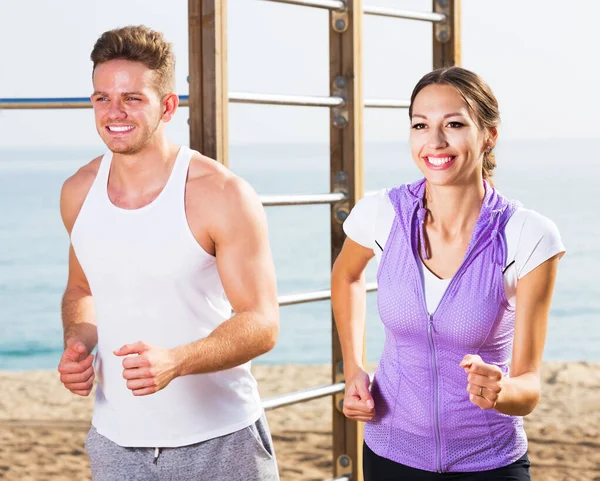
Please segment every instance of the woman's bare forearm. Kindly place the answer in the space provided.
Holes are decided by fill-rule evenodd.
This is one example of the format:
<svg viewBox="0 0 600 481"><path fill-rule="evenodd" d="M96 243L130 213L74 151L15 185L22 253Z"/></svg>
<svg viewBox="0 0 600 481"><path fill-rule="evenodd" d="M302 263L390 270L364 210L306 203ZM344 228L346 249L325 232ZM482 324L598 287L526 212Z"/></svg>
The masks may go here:
<svg viewBox="0 0 600 481"><path fill-rule="evenodd" d="M524 416L530 414L539 402L541 389L540 375L532 372L527 372L513 378L509 377L504 378L502 382L503 387L495 407L496 410L504 414L516 416Z"/></svg>
<svg viewBox="0 0 600 481"><path fill-rule="evenodd" d="M364 274L356 279L352 279L342 273L334 271L332 277L332 306L341 345L344 362L344 374L346 379L350 379L358 371L364 369L363 363L366 308L366 298Z"/></svg>

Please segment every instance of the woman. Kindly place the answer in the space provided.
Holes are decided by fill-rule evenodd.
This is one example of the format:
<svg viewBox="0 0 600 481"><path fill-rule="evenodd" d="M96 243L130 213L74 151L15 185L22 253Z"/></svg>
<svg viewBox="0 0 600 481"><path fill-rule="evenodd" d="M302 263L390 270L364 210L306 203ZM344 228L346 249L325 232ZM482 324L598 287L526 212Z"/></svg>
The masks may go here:
<svg viewBox="0 0 600 481"><path fill-rule="evenodd" d="M411 123L410 142L412 157L425 179L364 198L356 205L343 227L348 236L332 272L332 302L343 351L346 388L343 413L349 418L365 422L364 471L366 481L400 480L530 480L526 438L521 417L532 412L540 397L540 368L558 262L565 250L553 222L501 196L490 180L495 163L493 151L498 135L499 113L496 99L490 89L476 74L459 67L432 71L421 79L413 91L409 113ZM378 259L378 308L387 336L371 390L362 363L365 310L364 269L373 256Z"/></svg>

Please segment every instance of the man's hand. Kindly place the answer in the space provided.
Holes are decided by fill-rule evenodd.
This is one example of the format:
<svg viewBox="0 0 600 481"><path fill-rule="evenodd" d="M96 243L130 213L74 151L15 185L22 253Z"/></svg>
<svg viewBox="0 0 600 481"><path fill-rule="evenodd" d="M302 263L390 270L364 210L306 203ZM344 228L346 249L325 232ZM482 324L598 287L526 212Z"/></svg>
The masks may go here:
<svg viewBox="0 0 600 481"><path fill-rule="evenodd" d="M500 394L503 388L503 374L499 367L495 365L485 363L479 355L474 355L468 354L463 359L459 365L466 371L468 384L466 390L470 393L469 397L471 402L482 409L487 410L495 408Z"/></svg>
<svg viewBox="0 0 600 481"><path fill-rule="evenodd" d="M361 370L356 373L346 384L345 395L343 405L343 412L346 417L358 421L366 422L371 420L375 414L374 402L369 389L370 381L369 376L366 372Z"/></svg>
<svg viewBox="0 0 600 481"><path fill-rule="evenodd" d="M67 339L66 346L58 366L58 370L60 374L60 379L64 386L73 393L82 396L88 396L92 390L95 373L92 365L94 356L88 353L87 348L83 342L71 339Z"/></svg>
<svg viewBox="0 0 600 481"><path fill-rule="evenodd" d="M144 342L136 342L138 343L124 345L118 350L113 352L117 356L126 356L122 363L123 367L123 378L127 380L127 388L131 390L135 396L142 396L155 393L163 389L177 376L178 364L173 350L156 347L149 345Z"/></svg>

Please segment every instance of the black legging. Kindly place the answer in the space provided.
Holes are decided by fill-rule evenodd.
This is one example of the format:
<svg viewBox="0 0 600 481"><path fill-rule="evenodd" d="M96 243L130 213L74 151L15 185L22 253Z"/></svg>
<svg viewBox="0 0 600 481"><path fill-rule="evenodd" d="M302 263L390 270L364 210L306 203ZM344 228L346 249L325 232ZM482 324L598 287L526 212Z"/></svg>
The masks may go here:
<svg viewBox="0 0 600 481"><path fill-rule="evenodd" d="M529 470L530 464L527 454L510 465L504 467L486 471L466 473L438 473L412 468L382 457L374 453L364 442L363 457L364 481L371 481L531 481Z"/></svg>

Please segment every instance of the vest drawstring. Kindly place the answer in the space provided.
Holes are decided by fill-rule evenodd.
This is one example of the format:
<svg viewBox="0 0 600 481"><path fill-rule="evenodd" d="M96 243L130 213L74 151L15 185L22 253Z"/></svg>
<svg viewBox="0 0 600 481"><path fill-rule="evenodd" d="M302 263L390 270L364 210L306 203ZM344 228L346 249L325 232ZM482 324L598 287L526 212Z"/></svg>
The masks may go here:
<svg viewBox="0 0 600 481"><path fill-rule="evenodd" d="M427 209L421 206L417 211L417 216L419 224L418 229L419 227L419 243L420 243L423 260L427 260L429 259L427 247L425 243L424 226L425 220L427 213Z"/></svg>
<svg viewBox="0 0 600 481"><path fill-rule="evenodd" d="M504 262L505 252L505 246L503 241L500 235L499 229L499 225L501 220L501 215L504 209L499 209L491 211L490 224L492 227L492 231L490 236L492 245L492 258L494 262L502 267Z"/></svg>

